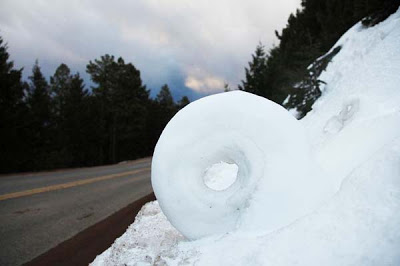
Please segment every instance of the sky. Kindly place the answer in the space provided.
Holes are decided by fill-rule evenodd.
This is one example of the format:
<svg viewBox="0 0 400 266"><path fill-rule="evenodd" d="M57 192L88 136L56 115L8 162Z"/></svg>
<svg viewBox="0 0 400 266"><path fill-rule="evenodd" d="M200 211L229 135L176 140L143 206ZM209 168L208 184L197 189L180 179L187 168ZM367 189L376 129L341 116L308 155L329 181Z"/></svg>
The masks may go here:
<svg viewBox="0 0 400 266"><path fill-rule="evenodd" d="M87 63L105 54L110 54L130 62L141 71L142 80L151 91L154 96L163 84L168 84L175 99L180 99L184 94L193 100L205 95L221 92L226 82L234 90L244 77L244 69L251 59L251 55L260 42L268 49L278 44L274 31L279 31L285 26L290 13L294 13L300 6L300 0L130 0L63 0L0 0L0 35L8 44L8 51L17 68L24 67L24 79L28 76L36 59L47 77L51 76L61 63L67 64L73 72L79 72L88 86L93 85L86 71Z"/></svg>

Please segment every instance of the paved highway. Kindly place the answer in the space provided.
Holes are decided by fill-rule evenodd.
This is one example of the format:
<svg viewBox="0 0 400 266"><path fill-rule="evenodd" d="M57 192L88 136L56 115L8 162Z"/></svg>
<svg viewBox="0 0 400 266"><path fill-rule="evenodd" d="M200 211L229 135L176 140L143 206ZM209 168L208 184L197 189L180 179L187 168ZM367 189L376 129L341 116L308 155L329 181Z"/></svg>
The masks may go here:
<svg viewBox="0 0 400 266"><path fill-rule="evenodd" d="M76 169L30 174L0 176L0 265L6 266L11 265L19 265L29 261L60 243L70 238L90 226L102 220L138 199L152 192L150 177L151 158L139 160L116 165Z"/></svg>

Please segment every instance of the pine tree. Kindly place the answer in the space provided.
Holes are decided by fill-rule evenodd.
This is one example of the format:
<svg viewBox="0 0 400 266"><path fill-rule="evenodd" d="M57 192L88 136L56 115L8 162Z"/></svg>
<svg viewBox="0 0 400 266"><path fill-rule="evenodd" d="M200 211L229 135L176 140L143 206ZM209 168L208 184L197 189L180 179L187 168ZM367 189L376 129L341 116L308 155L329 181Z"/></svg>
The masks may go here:
<svg viewBox="0 0 400 266"><path fill-rule="evenodd" d="M37 60L34 65L32 71L32 75L28 77L30 81L29 88L28 103L32 114L34 119L38 126L38 128L43 128L47 127L50 123L50 102L49 87L47 82L41 71Z"/></svg>
<svg viewBox="0 0 400 266"><path fill-rule="evenodd" d="M53 153L54 161L55 165L60 167L64 166L78 166L88 164L86 155L92 147L89 144L89 138L94 132L87 130L89 124L94 122L88 117L87 100L89 96L88 92L84 87L83 81L79 74L71 75L69 67L62 63L56 70L54 74L50 79L50 83L54 114L56 141Z"/></svg>
<svg viewBox="0 0 400 266"><path fill-rule="evenodd" d="M113 163L122 160L133 159L144 155L147 151L146 143L143 141L146 130L147 105L149 98L149 92L143 84L140 75L140 71L135 68L131 63L126 64L121 57L116 62L114 56L107 55L100 57L100 60L90 61L87 67L87 71L91 76L93 82L97 84L93 89L94 95L99 103L100 107L100 111L101 125L100 129L104 137L102 141L104 161Z"/></svg>
<svg viewBox="0 0 400 266"><path fill-rule="evenodd" d="M93 122L88 113L87 105L89 96L87 91L84 87L83 81L78 72L76 75L71 75L69 89L65 99L65 106L63 107L65 132L67 137L69 151L72 159L71 166L77 166L85 164L89 156L85 156L87 152L94 148L90 145L92 136L94 133L90 129Z"/></svg>
<svg viewBox="0 0 400 266"><path fill-rule="evenodd" d="M68 93L70 84L71 82L71 75L69 67L65 64L60 64L60 65L56 70L53 76L50 77L50 91L53 103L54 113L58 115L59 115L60 110L65 103L64 102L65 99Z"/></svg>
<svg viewBox="0 0 400 266"><path fill-rule="evenodd" d="M116 71L112 70L115 68L115 58L107 54L96 60L94 62L90 61L86 69L87 73L90 74L92 80L97 86L92 88L95 99L95 104L98 108L98 115L99 119L98 130L100 137L101 146L99 150L99 157L102 164L110 162L111 144L110 124L112 114L111 113L111 100L112 84L116 82L112 81L116 79L110 75Z"/></svg>
<svg viewBox="0 0 400 266"><path fill-rule="evenodd" d="M264 50L264 46L260 43L257 47L255 52L252 56L252 60L249 64L249 68L245 68L246 78L243 82L243 79L241 87L239 84L239 89L248 92L259 95L262 95L266 89L265 79L267 58L266 54Z"/></svg>
<svg viewBox="0 0 400 266"><path fill-rule="evenodd" d="M228 83L224 83L224 92L228 92L232 90L229 85Z"/></svg>
<svg viewBox="0 0 400 266"><path fill-rule="evenodd" d="M157 111L154 117L156 124L155 126L157 138L158 140L158 137L171 118L174 116L177 111L177 107L174 102L169 88L167 84L166 84L161 87L161 88L155 99L156 103L155 107Z"/></svg>
<svg viewBox="0 0 400 266"><path fill-rule="evenodd" d="M160 104L166 106L172 107L174 104L173 98L171 94L170 90L167 84L164 84L161 88L159 92L156 97L156 101Z"/></svg>
<svg viewBox="0 0 400 266"><path fill-rule="evenodd" d="M7 51L7 47L3 40L0 36L0 122L0 172L13 172L29 170L29 147L29 133L26 126L27 112L27 107L24 99L26 92L26 86L21 82L22 69L16 70L14 68L13 62L9 60L9 55Z"/></svg>
<svg viewBox="0 0 400 266"><path fill-rule="evenodd" d="M190 103L190 101L188 97L187 96L183 96L178 102L177 104L178 108L178 109L182 109L183 108Z"/></svg>
<svg viewBox="0 0 400 266"><path fill-rule="evenodd" d="M29 84L29 91L27 101L30 113L30 131L32 135L32 150L34 153L34 168L35 170L52 168L51 162L49 156L49 150L51 146L52 129L50 103L49 86L39 67L38 61L36 61L33 67L31 76L29 76L30 83Z"/></svg>

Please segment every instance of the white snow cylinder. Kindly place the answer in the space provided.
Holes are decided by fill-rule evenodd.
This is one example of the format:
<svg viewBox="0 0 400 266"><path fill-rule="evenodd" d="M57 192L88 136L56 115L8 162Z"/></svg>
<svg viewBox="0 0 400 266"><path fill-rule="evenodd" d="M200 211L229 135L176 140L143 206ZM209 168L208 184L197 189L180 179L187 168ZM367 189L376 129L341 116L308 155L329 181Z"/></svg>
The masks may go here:
<svg viewBox="0 0 400 266"><path fill-rule="evenodd" d="M153 155L151 180L155 194L164 213L172 224L185 236L191 240L214 234L223 234L236 229L248 231L271 231L286 225L315 208L324 199L333 192L330 185L326 183L316 174L310 156L305 134L301 124L282 107L264 98L241 91L232 91L202 98L190 104L177 113L166 126L159 139ZM212 189L204 183L206 174L207 179L225 165L235 165L237 171L229 170L225 173L238 173L232 184L219 189ZM214 178L221 178L221 173ZM313 191L313 187L320 188Z"/></svg>

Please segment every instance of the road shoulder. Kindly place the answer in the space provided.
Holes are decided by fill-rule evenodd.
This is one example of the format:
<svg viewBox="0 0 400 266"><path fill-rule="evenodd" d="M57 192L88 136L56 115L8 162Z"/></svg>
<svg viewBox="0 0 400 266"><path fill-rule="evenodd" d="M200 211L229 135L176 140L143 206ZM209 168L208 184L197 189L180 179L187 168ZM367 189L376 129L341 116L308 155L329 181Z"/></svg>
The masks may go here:
<svg viewBox="0 0 400 266"><path fill-rule="evenodd" d="M124 233L129 225L132 224L137 214L143 205L150 201L155 200L155 195L152 193L130 204L103 220L93 225L69 239L61 243L48 251L25 264L30 266L39 265L87 265L94 260L96 256L100 254L104 251L120 236Z"/></svg>

